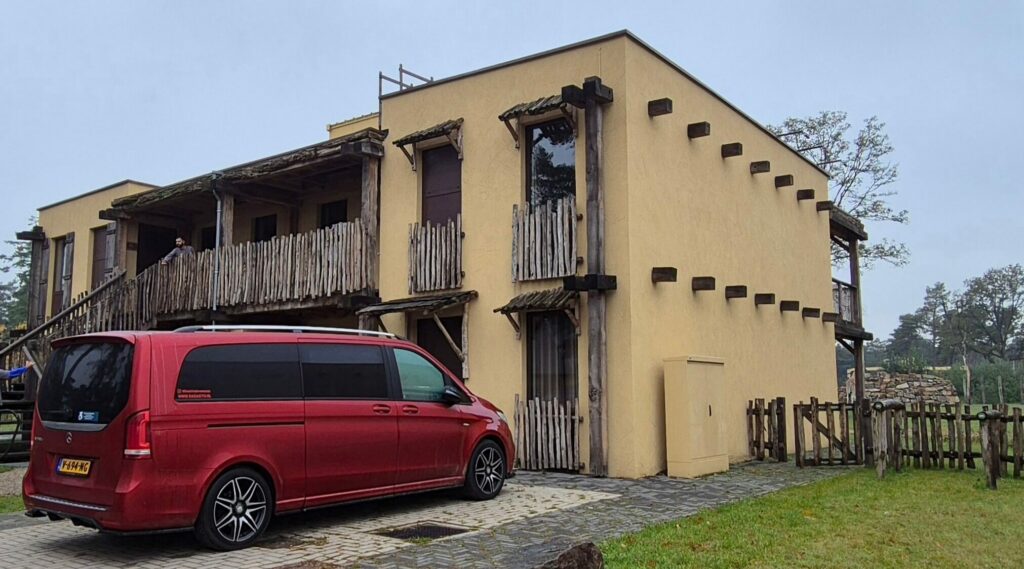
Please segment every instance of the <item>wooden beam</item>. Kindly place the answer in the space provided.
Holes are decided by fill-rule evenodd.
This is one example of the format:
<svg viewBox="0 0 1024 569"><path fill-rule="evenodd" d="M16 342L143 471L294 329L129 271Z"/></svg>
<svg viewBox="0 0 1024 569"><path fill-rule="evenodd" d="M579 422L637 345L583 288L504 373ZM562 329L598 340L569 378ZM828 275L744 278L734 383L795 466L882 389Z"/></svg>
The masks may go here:
<svg viewBox="0 0 1024 569"><path fill-rule="evenodd" d="M691 139L708 136L711 134L711 126L709 122L698 122L696 123L692 123L687 126L687 136Z"/></svg>
<svg viewBox="0 0 1024 569"><path fill-rule="evenodd" d="M756 293L754 296L755 305L772 305L776 303L776 297L774 293Z"/></svg>
<svg viewBox="0 0 1024 569"><path fill-rule="evenodd" d="M823 312L821 316L823 321L826 322L834 323L838 322L839 314L834 312Z"/></svg>
<svg viewBox="0 0 1024 569"><path fill-rule="evenodd" d="M800 310L800 305L799 301L793 300L783 300L779 302L780 306L780 311L784 312L789 311L795 312Z"/></svg>
<svg viewBox="0 0 1024 569"><path fill-rule="evenodd" d="M819 318L821 315L821 310L818 308L808 307L802 308L802 314L803 318Z"/></svg>
<svg viewBox="0 0 1024 569"><path fill-rule="evenodd" d="M815 189L799 189L796 194L796 198L798 201L809 200L807 199L813 200L815 197Z"/></svg>
<svg viewBox="0 0 1024 569"><path fill-rule="evenodd" d="M729 285L725 287L725 295L726 299L742 298L746 298L748 295L747 285Z"/></svg>
<svg viewBox="0 0 1024 569"><path fill-rule="evenodd" d="M673 112L673 106L671 98L661 98L663 99L652 100L648 102L648 113L650 117L654 117L669 114Z"/></svg>
<svg viewBox="0 0 1024 569"><path fill-rule="evenodd" d="M789 174L785 175L776 176L774 181L776 188L786 187L794 185L794 176Z"/></svg>
<svg viewBox="0 0 1024 569"><path fill-rule="evenodd" d="M770 172L771 168L769 161L754 161L750 163L750 172L752 175L755 174L766 173Z"/></svg>
<svg viewBox="0 0 1024 569"><path fill-rule="evenodd" d="M456 344L436 313L432 313L431 316L437 327L452 349L462 362L463 360L464 362L465 356L460 346Z"/></svg>
<svg viewBox="0 0 1024 569"><path fill-rule="evenodd" d="M128 232L128 225L129 221L126 219L115 221L115 242L114 263L115 269L127 270Z"/></svg>
<svg viewBox="0 0 1024 569"><path fill-rule="evenodd" d="M714 277L708 276L700 276L692 278L691 286L693 291L712 291L716 289L716 282Z"/></svg>
<svg viewBox="0 0 1024 569"><path fill-rule="evenodd" d="M833 206L833 202L829 201L817 201L816 204L816 210L819 212L826 211L830 211Z"/></svg>
<svg viewBox="0 0 1024 569"><path fill-rule="evenodd" d="M651 277L653 283L666 282L677 282L677 268L673 267L653 267Z"/></svg>
<svg viewBox="0 0 1024 569"><path fill-rule="evenodd" d="M721 145L721 154L722 158L726 158L740 156L743 154L743 148L742 143L735 142Z"/></svg>

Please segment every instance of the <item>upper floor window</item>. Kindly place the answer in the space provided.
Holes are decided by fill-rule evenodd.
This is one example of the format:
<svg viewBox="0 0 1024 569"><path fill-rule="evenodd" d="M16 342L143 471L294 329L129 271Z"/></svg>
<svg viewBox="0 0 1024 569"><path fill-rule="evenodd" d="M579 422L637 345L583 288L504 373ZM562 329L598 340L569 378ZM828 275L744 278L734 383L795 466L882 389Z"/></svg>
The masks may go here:
<svg viewBox="0 0 1024 569"><path fill-rule="evenodd" d="M277 214L269 215L253 218L252 227L252 241L257 242L268 241L277 235Z"/></svg>
<svg viewBox="0 0 1024 569"><path fill-rule="evenodd" d="M526 159L527 199L530 204L536 205L570 196L575 196L576 191L575 170L575 136L572 126L563 118L525 127L526 147Z"/></svg>
<svg viewBox="0 0 1024 569"><path fill-rule="evenodd" d="M421 157L422 169L422 214L424 223L442 224L454 219L461 213L461 164L456 147L447 144L440 147L422 151Z"/></svg>
<svg viewBox="0 0 1024 569"><path fill-rule="evenodd" d="M339 200L326 203L320 205L319 216L319 227L324 228L332 226L338 223L347 221L348 204L347 200Z"/></svg>

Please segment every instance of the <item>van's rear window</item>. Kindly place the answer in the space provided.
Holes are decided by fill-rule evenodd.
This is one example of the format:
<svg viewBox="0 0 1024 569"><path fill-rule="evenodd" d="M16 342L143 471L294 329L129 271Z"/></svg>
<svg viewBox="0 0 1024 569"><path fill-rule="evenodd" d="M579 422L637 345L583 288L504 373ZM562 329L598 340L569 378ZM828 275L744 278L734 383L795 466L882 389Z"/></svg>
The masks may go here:
<svg viewBox="0 0 1024 569"><path fill-rule="evenodd" d="M120 342L99 342L95 343L78 343L60 347L51 355L44 372L38 394L38 408L41 420L59 422L108 424L124 407L128 398L131 380L133 349L131 344Z"/></svg>

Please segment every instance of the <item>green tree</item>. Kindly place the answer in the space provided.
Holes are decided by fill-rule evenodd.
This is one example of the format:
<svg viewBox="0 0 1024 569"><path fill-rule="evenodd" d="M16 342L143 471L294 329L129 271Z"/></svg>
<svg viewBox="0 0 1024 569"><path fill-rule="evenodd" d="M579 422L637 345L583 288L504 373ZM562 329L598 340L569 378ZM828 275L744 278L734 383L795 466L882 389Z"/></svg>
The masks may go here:
<svg viewBox="0 0 1024 569"><path fill-rule="evenodd" d="M948 339L946 331L947 323L943 307L949 303L950 293L944 283L938 282L926 288L923 304L915 313L915 318L919 326L919 330L929 346L928 359L929 365L936 366L949 365L953 360L954 355L948 343Z"/></svg>
<svg viewBox="0 0 1024 569"><path fill-rule="evenodd" d="M9 329L26 325L28 318L28 299L31 258L31 243L24 241L5 241L12 250L8 253L0 255L0 273L9 276L8 280L0 283L0 322ZM34 218L30 224L34 225Z"/></svg>
<svg viewBox="0 0 1024 569"><path fill-rule="evenodd" d="M812 116L787 118L781 125L768 125L770 130L829 174L831 201L867 225L878 222L909 223L908 210L896 209L890 201L898 193L891 187L898 180L898 166L889 160L894 149L885 130L885 124L876 117L866 119L861 129L853 134L845 112L837 111L824 111ZM869 244L860 244L861 265L868 269L874 262L884 261L900 267L909 261L909 251L904 243L886 239L881 239ZM840 263L843 259L842 250L833 246L833 259Z"/></svg>

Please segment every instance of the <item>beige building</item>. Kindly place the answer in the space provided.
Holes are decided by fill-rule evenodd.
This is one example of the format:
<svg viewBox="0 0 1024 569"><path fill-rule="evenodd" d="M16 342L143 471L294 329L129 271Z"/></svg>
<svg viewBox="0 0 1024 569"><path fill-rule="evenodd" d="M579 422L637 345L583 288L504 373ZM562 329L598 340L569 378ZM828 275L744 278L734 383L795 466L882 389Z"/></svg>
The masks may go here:
<svg viewBox="0 0 1024 569"><path fill-rule="evenodd" d="M522 466L637 478L667 470L670 455L680 474L699 474L747 456L744 408L749 398L784 396L791 400L836 398L834 345L838 337L857 350L868 336L861 327L856 273L848 284L831 280L830 237L854 245L866 236L860 223L830 207L825 173L689 74L628 32L621 32L461 75L403 88L381 97L380 111L328 126L328 141L91 207L115 225L115 265L127 269L123 294L138 327L171 327L195 321L278 322L381 327L419 342L477 392L506 410L516 427ZM147 251L167 249L166 238L188 234L199 252L184 262L163 266ZM714 429L715 437L692 437L702 429Z"/></svg>

